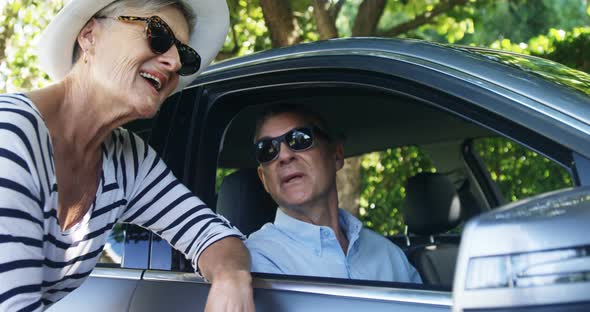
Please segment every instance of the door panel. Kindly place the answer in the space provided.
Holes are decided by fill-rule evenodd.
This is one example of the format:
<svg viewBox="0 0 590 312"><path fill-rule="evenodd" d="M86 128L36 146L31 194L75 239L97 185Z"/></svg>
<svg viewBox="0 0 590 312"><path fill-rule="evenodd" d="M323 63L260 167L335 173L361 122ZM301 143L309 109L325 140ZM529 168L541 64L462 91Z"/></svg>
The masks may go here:
<svg viewBox="0 0 590 312"><path fill-rule="evenodd" d="M114 312L123 311L127 311L134 291L141 277L142 270L119 269L103 268L95 268L88 279L77 289L49 308L47 311L52 312L56 312L83 311L87 312L100 311L109 311Z"/></svg>
<svg viewBox="0 0 590 312"><path fill-rule="evenodd" d="M293 281L285 279L268 279L254 278L256 311L271 311L394 311L450 311L451 299L450 292L353 285L330 283L298 281ZM208 284L191 273L182 273L147 271L139 285L131 305L130 311L160 311L164 310L183 311L203 311L209 288Z"/></svg>

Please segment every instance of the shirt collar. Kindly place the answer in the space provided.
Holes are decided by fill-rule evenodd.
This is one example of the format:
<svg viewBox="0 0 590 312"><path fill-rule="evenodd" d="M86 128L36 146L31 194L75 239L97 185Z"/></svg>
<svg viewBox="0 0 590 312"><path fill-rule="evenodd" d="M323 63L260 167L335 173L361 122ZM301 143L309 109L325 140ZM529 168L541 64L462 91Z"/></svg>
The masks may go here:
<svg viewBox="0 0 590 312"><path fill-rule="evenodd" d="M274 223L275 227L293 239L299 242L308 248L311 249L320 254L322 250L322 244L321 233L322 229L333 231L328 226L319 226L296 219L288 215L282 211L282 208L278 207ZM350 251L354 243L358 238L363 225L356 217L344 210L339 208L338 214L339 224L342 229L346 234L349 241L349 246L348 251Z"/></svg>
<svg viewBox="0 0 590 312"><path fill-rule="evenodd" d="M362 229L362 225L361 221L347 211L343 209L339 209L339 224L343 230L346 234L349 241L348 251L350 251L359 237L360 233Z"/></svg>

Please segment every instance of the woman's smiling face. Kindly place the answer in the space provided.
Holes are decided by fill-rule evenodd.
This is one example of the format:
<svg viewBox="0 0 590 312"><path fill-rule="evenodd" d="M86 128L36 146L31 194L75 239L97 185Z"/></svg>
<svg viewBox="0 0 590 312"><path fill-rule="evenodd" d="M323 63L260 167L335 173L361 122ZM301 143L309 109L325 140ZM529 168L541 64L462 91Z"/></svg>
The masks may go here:
<svg viewBox="0 0 590 312"><path fill-rule="evenodd" d="M175 89L180 78L177 72L182 66L176 46L172 46L169 50L162 54L156 54L150 48L146 34L144 21L128 22L116 20L117 16L112 16L106 19L96 19L96 32L94 37L93 52L89 62L91 67L90 72L93 81L101 92L106 92L118 102L112 104L125 105L125 110L135 118L150 118L156 113L162 103ZM184 43L188 43L189 29L185 17L177 8L170 6L150 15L143 14L129 10L120 15L143 17L159 16L172 30L176 38Z"/></svg>

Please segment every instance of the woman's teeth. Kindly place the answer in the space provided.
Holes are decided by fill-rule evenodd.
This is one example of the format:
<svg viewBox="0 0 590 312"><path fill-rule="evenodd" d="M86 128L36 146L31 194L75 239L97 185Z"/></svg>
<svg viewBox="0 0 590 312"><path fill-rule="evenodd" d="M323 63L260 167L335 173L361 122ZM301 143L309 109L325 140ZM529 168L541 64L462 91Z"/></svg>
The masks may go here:
<svg viewBox="0 0 590 312"><path fill-rule="evenodd" d="M160 80L156 77L148 73L142 72L140 72L140 76L141 76L149 80L158 92L161 89L162 85Z"/></svg>

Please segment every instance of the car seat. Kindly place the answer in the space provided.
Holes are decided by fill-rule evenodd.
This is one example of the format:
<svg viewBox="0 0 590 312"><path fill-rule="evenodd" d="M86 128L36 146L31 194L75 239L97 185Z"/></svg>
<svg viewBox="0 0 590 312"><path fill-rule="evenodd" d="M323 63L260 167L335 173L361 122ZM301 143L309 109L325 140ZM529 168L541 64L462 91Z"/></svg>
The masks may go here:
<svg viewBox="0 0 590 312"><path fill-rule="evenodd" d="M244 234L248 235L262 227L265 223L274 221L277 205L271 197L265 190L257 175L256 168L243 168L225 177L222 182L218 195L216 208L216 212L220 214L226 218Z"/></svg>
<svg viewBox="0 0 590 312"><path fill-rule="evenodd" d="M425 283L446 286L452 286L458 250L458 244L437 242L435 236L449 231L461 223L461 201L455 187L448 177L439 173L420 173L408 179L406 185L406 197L403 209L403 214L408 232L422 238L427 237L426 243L416 245L412 244L407 253L409 260L417 269Z"/></svg>

